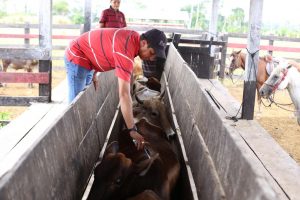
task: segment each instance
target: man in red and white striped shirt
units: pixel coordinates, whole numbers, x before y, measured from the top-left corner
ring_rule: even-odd
[[[118,79],[119,94],[121,109],[127,128],[131,130],[130,133],[131,137],[136,140],[138,149],[143,148],[143,138],[135,129],[132,110],[132,101],[130,91],[130,81],[133,69],[134,59],[137,55],[143,60],[153,60],[156,58],[166,58],[165,51],[167,39],[165,35],[162,31],[155,29],[149,30],[141,35],[133,30],[119,29],[97,29],[85,33],[73,40],[67,48],[65,54],[65,63],[67,71],[67,75],[69,91],[69,103],[73,100],[79,92],[83,90],[85,86],[90,84],[92,80],[87,80],[91,70],[95,71],[93,78],[95,86],[96,76],[97,72],[103,72],[111,70],[115,70],[115,74]]]

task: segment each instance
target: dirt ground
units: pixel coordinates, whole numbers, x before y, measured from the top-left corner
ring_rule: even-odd
[[[255,111],[254,117],[272,136],[289,155],[300,164],[300,127],[297,122],[297,120],[293,113],[294,107],[293,105],[281,106],[284,108],[281,108],[273,104],[269,107],[265,107],[264,105],[261,105],[261,113],[258,112],[258,106],[256,101],[254,113]],[[240,102],[242,102],[243,88],[243,80],[237,80],[231,81],[230,79],[226,79],[223,81],[223,85],[228,88],[230,93],[234,97]],[[274,98],[276,103],[285,104],[289,104],[292,102],[290,98],[289,94],[287,90],[277,91]],[[270,104],[268,101],[264,100],[263,101],[266,106]]]
[[[258,107],[256,103],[255,110],[255,118],[273,137],[289,154],[290,156],[300,164],[300,126],[298,126],[296,119],[291,111],[287,111],[274,105],[267,107],[261,106],[261,114],[258,113]],[[21,96],[38,96],[38,85],[36,84],[33,89],[28,88],[27,84],[7,84],[7,87],[0,88],[0,95]],[[242,99],[243,81],[239,80],[233,82],[229,79],[225,79],[223,82],[223,85],[228,88],[230,92],[233,97],[235,97],[240,103]],[[10,120],[14,119],[27,109],[27,107],[0,107],[0,112],[8,113]],[[53,84],[53,88],[59,84],[65,77],[65,71],[62,69],[56,70],[54,67],[52,80]],[[285,90],[276,93],[275,97],[275,101],[279,103],[291,103],[288,92]],[[285,108],[290,110],[294,110],[293,104],[288,106],[285,106]],[[266,105],[269,102],[264,101]]]

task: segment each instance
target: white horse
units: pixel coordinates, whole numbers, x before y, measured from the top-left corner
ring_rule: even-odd
[[[274,69],[269,77],[259,91],[261,96],[264,98],[267,98],[278,89],[283,89],[287,88],[292,101],[295,107],[295,114],[297,117],[298,124],[300,125],[300,73],[297,69],[297,68],[291,65],[286,62],[282,62],[284,63],[281,63]]]

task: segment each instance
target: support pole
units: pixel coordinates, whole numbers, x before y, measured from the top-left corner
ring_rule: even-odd
[[[254,114],[255,101],[256,81],[256,75],[259,57],[260,39],[260,35],[262,16],[263,4],[263,0],[251,0],[250,3],[249,21],[247,50],[248,52],[245,65],[246,69],[245,70],[245,75],[243,95],[242,115],[242,119],[253,120]]]
[[[39,60],[39,72],[49,72],[49,83],[47,84],[39,84],[39,96],[45,96],[49,97],[48,100],[50,103],[51,99],[51,88],[52,66],[51,56],[52,42],[52,0],[40,0],[39,24],[39,45],[41,49],[45,49],[49,55],[50,59],[48,60]]]
[[[84,23],[83,32],[81,33],[87,32],[91,30],[91,0],[85,0],[85,9],[84,20],[85,18]]]

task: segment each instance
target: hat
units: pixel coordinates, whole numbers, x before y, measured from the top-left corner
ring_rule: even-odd
[[[165,51],[166,47],[167,39],[164,33],[164,32],[161,31],[157,29],[151,29],[143,34],[146,39],[150,45],[155,51],[156,57],[158,58],[162,58],[166,59],[166,56]]]

